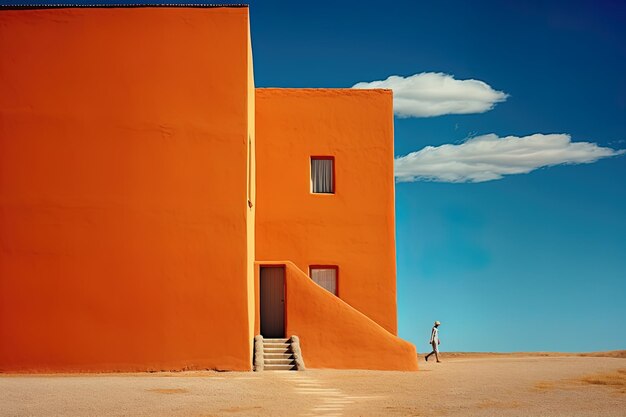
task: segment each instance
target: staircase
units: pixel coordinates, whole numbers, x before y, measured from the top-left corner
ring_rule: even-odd
[[[297,369],[290,338],[286,339],[263,339],[263,348],[264,370],[297,370]]]
[[[300,342],[298,337],[294,335],[289,338],[264,338],[260,334],[254,337],[254,370],[257,371],[269,370],[304,371],[305,367],[300,346]]]

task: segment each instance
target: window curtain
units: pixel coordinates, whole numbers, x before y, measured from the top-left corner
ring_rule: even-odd
[[[312,193],[333,193],[333,159],[311,159],[311,175]]]
[[[333,294],[337,296],[337,279],[336,275],[337,271],[335,268],[315,268],[311,270],[311,277],[313,281]]]

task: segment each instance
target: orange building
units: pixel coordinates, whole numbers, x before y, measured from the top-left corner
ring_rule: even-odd
[[[82,7],[6,8],[0,11],[0,372],[132,371],[200,369],[242,370],[294,368],[303,367],[417,370],[415,347],[397,337],[396,313],[392,96],[389,90],[312,89],[254,89],[248,8],[244,6],[149,7]]]

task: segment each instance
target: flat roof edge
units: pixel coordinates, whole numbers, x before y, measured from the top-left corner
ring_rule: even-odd
[[[182,8],[248,8],[249,4],[225,4],[203,3],[137,3],[119,4],[113,3],[91,4],[63,3],[56,4],[38,3],[34,3],[30,4],[16,4],[14,5],[0,4],[0,10],[17,10],[40,9],[73,8],[140,8],[159,7]]]
[[[265,93],[270,94],[274,93],[279,95],[282,94],[300,94],[304,95],[323,94],[335,95],[350,94],[392,94],[392,89],[377,88],[367,89],[345,88],[286,88],[264,87],[258,87],[254,89],[261,94]]]

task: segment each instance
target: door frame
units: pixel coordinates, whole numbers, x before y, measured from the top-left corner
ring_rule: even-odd
[[[261,263],[257,265],[257,272],[256,287],[258,290],[255,295],[256,301],[256,309],[258,320],[255,320],[255,334],[262,335],[261,330],[261,270],[264,268],[281,268],[283,271],[283,285],[284,289],[283,298],[283,338],[287,337],[288,320],[287,311],[287,265],[282,263]]]

